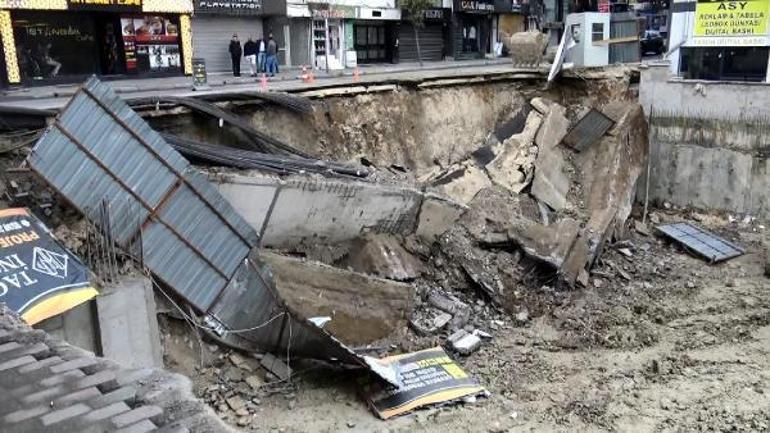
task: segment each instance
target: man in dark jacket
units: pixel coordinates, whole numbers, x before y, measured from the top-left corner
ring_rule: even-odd
[[[243,53],[244,57],[249,65],[250,71],[252,77],[256,76],[257,70],[257,55],[258,47],[257,43],[253,40],[253,36],[250,35],[247,41],[243,46]]]
[[[231,57],[233,73],[234,77],[240,77],[240,64],[242,52],[241,45],[237,34],[233,34],[232,38],[229,45],[229,52]]]
[[[266,66],[267,72],[271,77],[275,75],[278,71],[277,58],[277,45],[273,37],[272,33],[270,33],[267,44],[266,52],[267,56],[266,61]]]

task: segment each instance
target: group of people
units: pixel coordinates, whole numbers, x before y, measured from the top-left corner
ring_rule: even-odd
[[[261,38],[256,42],[251,34],[242,47],[237,34],[233,34],[229,47],[229,51],[232,62],[233,75],[237,77],[241,76],[240,71],[241,56],[245,57],[250,67],[251,76],[253,77],[260,73],[265,73],[272,77],[278,73],[277,49],[277,45],[271,32],[266,40]]]

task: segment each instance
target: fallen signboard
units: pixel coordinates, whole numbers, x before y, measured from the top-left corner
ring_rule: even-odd
[[[89,273],[86,267],[78,258],[56,241],[48,228],[25,208],[10,208],[0,210],[0,301],[20,315],[23,320],[30,324],[35,324],[41,321],[64,312],[95,297],[98,293],[89,281]]]
[[[680,243],[689,250],[693,251],[713,263],[730,259],[744,254],[745,250],[739,246],[719,237],[713,233],[686,222],[675,223],[662,225],[656,227],[657,230],[666,236]]]
[[[383,368],[395,371],[399,386],[383,386],[379,384],[371,385],[365,390],[370,407],[380,418],[385,419],[404,414],[420,407],[448,403],[465,398],[474,398],[478,396],[485,396],[489,393],[482,387],[448,356],[442,348],[437,347],[416,352],[383,358],[377,361]]]

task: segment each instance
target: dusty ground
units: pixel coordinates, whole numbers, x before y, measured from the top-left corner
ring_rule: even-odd
[[[472,355],[457,360],[492,393],[490,398],[476,403],[424,410],[389,421],[378,421],[357,393],[356,374],[299,364],[292,385],[279,383],[245,391],[257,399],[249,402],[249,416],[239,418],[223,403],[224,391],[214,390],[233,370],[225,352],[206,345],[203,350],[220,365],[196,370],[197,344],[181,331],[171,353],[170,365],[196,377],[198,393],[220,409],[221,415],[235,424],[240,418],[242,427],[256,431],[303,432],[363,431],[368,432],[639,431],[767,431],[770,427],[770,357],[770,281],[762,276],[761,229],[756,223],[746,224],[695,214],[700,223],[747,247],[747,255],[712,266],[660,238],[633,233],[626,245],[634,254],[629,258],[610,248],[590,277],[589,287],[566,292],[542,286],[538,305],[521,305],[536,316],[522,321],[476,300],[474,326],[485,326],[494,338]],[[439,337],[411,338],[411,344],[427,347]],[[661,220],[689,218],[693,215],[659,213]],[[476,295],[466,294],[472,303]]]

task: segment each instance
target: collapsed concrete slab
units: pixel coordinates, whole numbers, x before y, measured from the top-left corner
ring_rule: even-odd
[[[565,172],[567,168],[567,163],[561,149],[557,146],[552,148],[541,147],[535,164],[534,177],[532,181],[531,194],[554,210],[558,211],[564,208],[567,204],[567,194],[571,184],[570,179]]]
[[[563,209],[567,203],[566,195],[570,187],[570,179],[565,172],[567,165],[562,149],[559,145],[567,133],[569,126],[569,121],[566,116],[566,109],[560,105],[541,98],[533,98],[532,105],[539,111],[544,112],[544,117],[536,136],[535,141],[539,150],[535,164],[535,172],[530,193],[556,211]]]
[[[414,290],[411,285],[337,268],[320,263],[289,257],[263,251],[261,257],[270,265],[278,292],[289,308],[305,319],[327,317],[331,319],[323,325],[323,329],[331,333],[345,344],[354,346],[365,345],[391,336],[398,330],[406,327]]]

